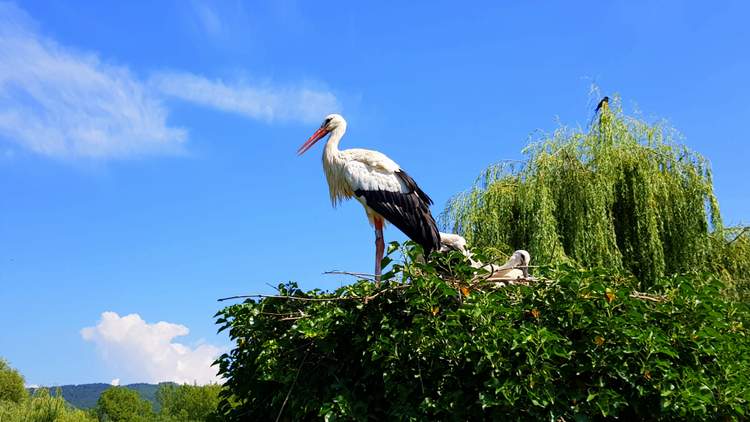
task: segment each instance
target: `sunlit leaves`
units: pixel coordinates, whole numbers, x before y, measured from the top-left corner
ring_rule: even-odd
[[[393,264],[386,282],[378,291],[370,281],[361,280],[332,292],[302,292],[294,283],[279,285],[279,295],[336,299],[328,301],[304,301],[270,298],[229,306],[217,314],[218,325],[226,327],[236,346],[217,361],[226,382],[220,407],[226,420],[274,420],[286,401],[281,419],[378,420],[569,420],[617,417],[623,420],[654,419],[717,419],[742,416],[750,400],[750,324],[747,305],[721,298],[722,281],[708,274],[676,276],[656,279],[648,301],[633,295],[638,283],[631,277],[605,269],[582,270],[568,264],[536,269],[535,275],[548,280],[530,286],[516,285],[494,290],[473,288],[466,295],[473,271],[463,258],[448,254],[436,256],[426,263],[412,243],[402,249],[406,261]],[[400,249],[392,244],[391,255]]]
[[[441,217],[446,227],[465,236],[470,244],[492,248],[506,256],[515,249],[527,249],[538,264],[556,264],[569,259],[585,267],[605,267],[625,270],[636,275],[643,289],[663,275],[709,268],[729,281],[738,296],[750,294],[750,232],[723,228],[707,160],[680,144],[680,136],[663,122],[649,123],[640,118],[623,115],[618,97],[613,97],[609,106],[591,127],[574,129],[562,127],[550,134],[543,134],[523,151],[528,156],[526,162],[504,162],[491,166],[480,176],[472,189],[453,198]]]

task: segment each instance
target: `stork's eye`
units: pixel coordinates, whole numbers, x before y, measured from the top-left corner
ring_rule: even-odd
[[[333,118],[327,118],[323,123],[320,128],[325,127],[329,124],[332,119]]]

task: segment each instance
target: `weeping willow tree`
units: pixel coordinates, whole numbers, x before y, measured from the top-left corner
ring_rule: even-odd
[[[630,271],[646,285],[660,276],[707,268],[721,273],[728,279],[747,279],[750,274],[750,254],[747,233],[740,233],[734,241],[723,226],[716,197],[713,192],[711,171],[706,159],[679,143],[678,133],[662,122],[651,124],[623,113],[619,97],[599,108],[595,122],[587,130],[562,127],[528,146],[524,151],[527,158],[524,162],[502,162],[491,166],[480,176],[472,189],[453,198],[442,215],[443,225],[464,236],[475,246],[491,247],[504,252],[520,248],[529,250],[537,263],[547,264],[568,260],[587,267],[601,266]]]

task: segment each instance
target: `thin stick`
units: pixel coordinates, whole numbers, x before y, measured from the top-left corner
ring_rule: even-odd
[[[361,300],[368,301],[373,299],[386,292],[406,288],[410,286],[407,284],[403,284],[379,290],[375,294],[368,296],[350,296],[342,297],[320,298],[310,298],[293,296],[271,295],[256,294],[246,295],[239,295],[217,299],[217,301],[222,301],[234,299],[251,298],[273,298],[294,300],[307,301],[319,301],[317,302],[334,301]]]
[[[297,371],[292,385],[291,385],[289,390],[282,405],[275,421],[278,422],[280,418],[288,400],[300,374],[302,366],[303,366],[309,353],[309,349],[308,349]]]
[[[666,300],[665,297],[661,296],[653,296],[642,293],[636,292],[629,295],[631,296],[629,297],[633,298],[655,302],[662,302]]]
[[[300,311],[300,313],[292,313],[293,312],[287,313],[283,313],[263,312],[259,312],[259,315],[277,316],[286,317],[299,316],[297,315],[301,314],[301,316],[305,316],[305,314]]]
[[[294,321],[302,319],[306,317],[308,315],[302,315],[300,316],[290,316],[282,318],[281,318],[277,321]]]
[[[750,226],[746,226],[748,227],[744,227],[736,237],[727,243],[727,246],[731,245],[733,243],[741,237],[749,230],[750,230]]]
[[[334,301],[353,300],[360,299],[360,297],[353,296],[349,297],[318,298],[309,298],[294,296],[272,295],[254,294],[249,295],[240,295],[228,297],[217,299],[217,301],[223,301],[235,299],[248,298],[272,298],[285,299],[305,301]]]
[[[346,275],[351,276],[370,281],[376,281],[374,275],[365,273],[350,272],[344,271],[333,270],[331,271],[326,271],[321,274],[328,275]]]
[[[356,272],[352,272],[339,270],[332,270],[328,271],[322,273],[324,274],[339,274],[356,276],[360,276],[375,277],[375,275],[373,274]]]

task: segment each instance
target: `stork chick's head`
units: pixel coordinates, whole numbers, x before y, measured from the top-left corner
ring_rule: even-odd
[[[297,154],[301,155],[313,146],[316,142],[324,137],[332,131],[338,128],[346,128],[346,122],[342,116],[338,114],[329,114],[325,119],[318,130],[298,149]]]
[[[514,256],[518,256],[520,259],[522,263],[519,265],[523,265],[526,266],[530,265],[530,253],[525,250],[516,250],[513,255]]]
[[[521,269],[525,278],[528,278],[529,274],[528,269],[529,264],[530,266],[530,255],[528,251],[522,250],[516,250],[513,254],[511,258],[514,262],[514,266],[521,267]]]

